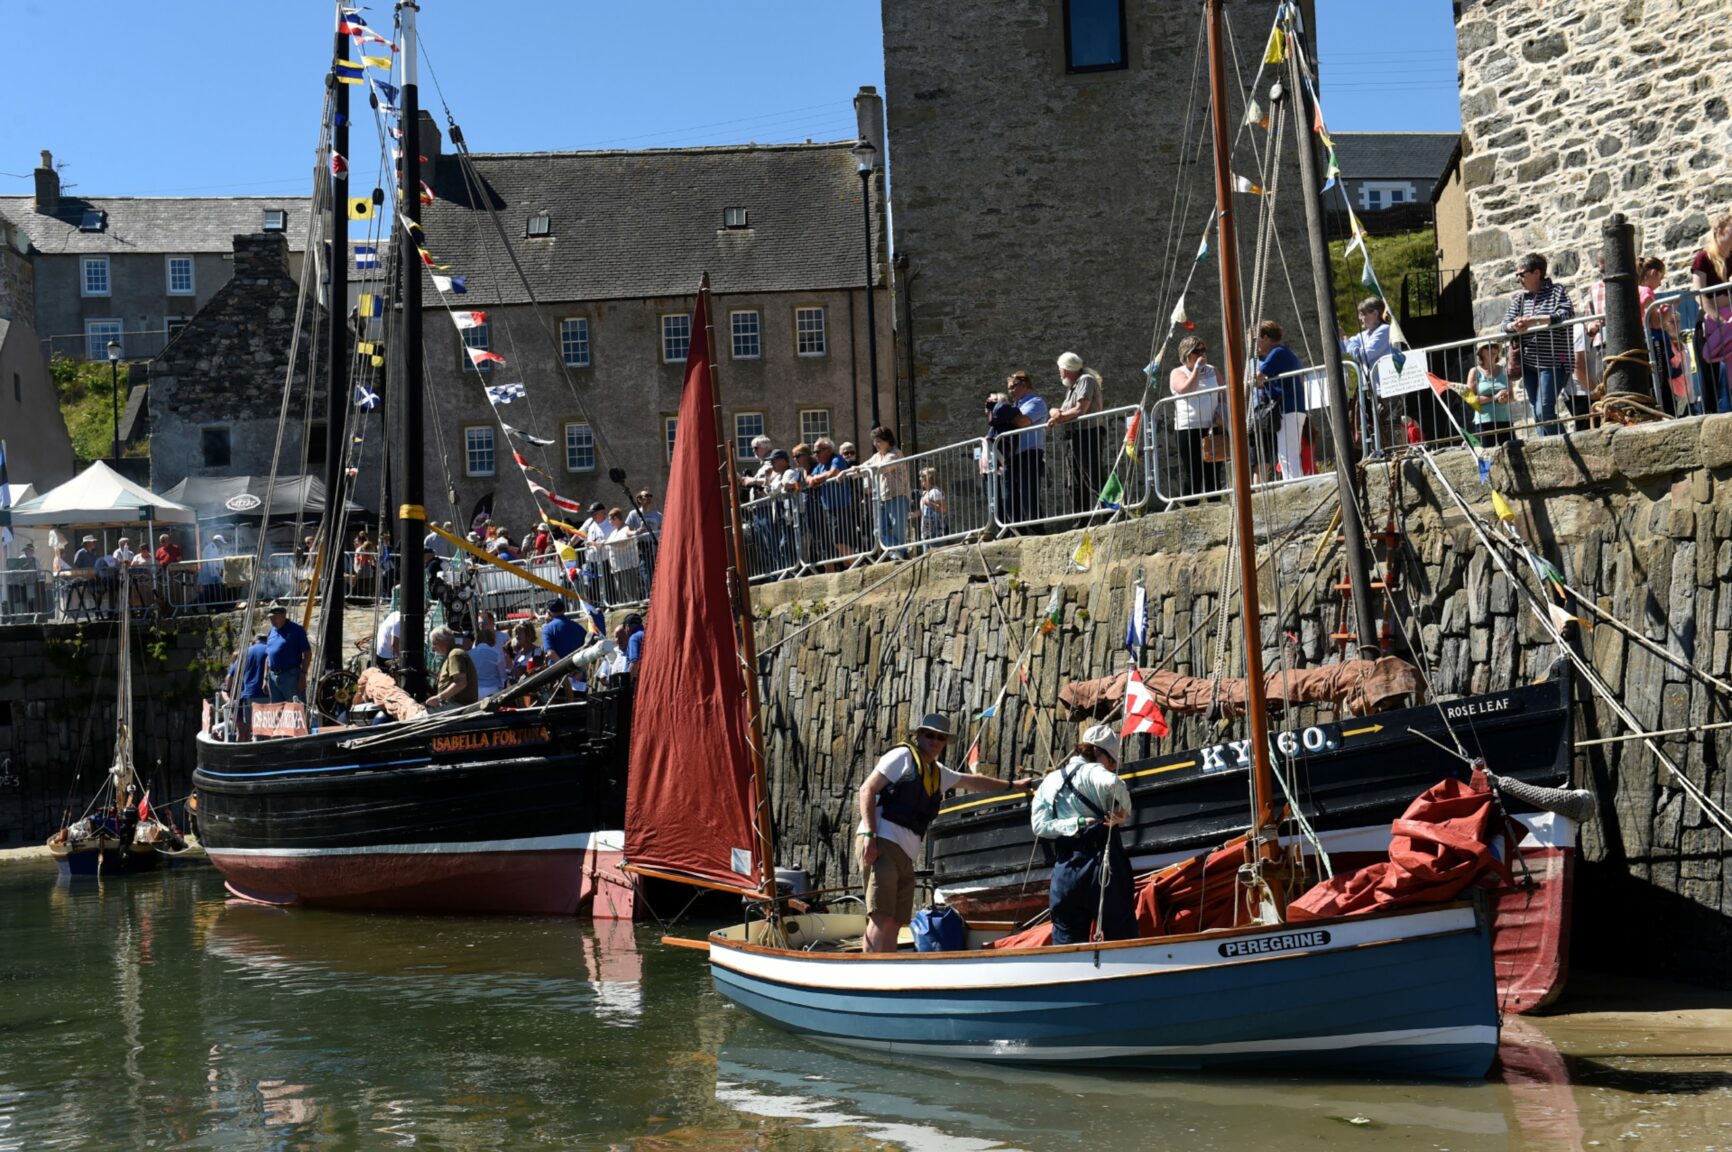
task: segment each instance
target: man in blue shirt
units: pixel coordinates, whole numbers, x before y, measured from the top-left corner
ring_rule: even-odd
[[[1016,524],[1039,519],[1042,515],[1040,504],[1041,483],[1044,472],[1046,438],[1049,413],[1047,403],[1034,392],[1029,374],[1018,370],[1007,379],[1007,389],[1011,402],[1017,410],[1015,429],[998,437],[1000,449],[1005,452],[1007,509],[1001,510],[1001,517],[1005,523]]]
[[[634,672],[641,658],[645,633],[643,619],[638,613],[632,613],[627,616],[623,622],[628,632],[628,638],[625,648],[625,653],[629,669]]]
[[[268,701],[267,676],[268,652],[266,633],[260,632],[241,657],[233,663],[227,673],[225,687],[229,694],[240,702],[236,712],[236,726],[240,740],[251,740],[251,711],[253,704]]]
[[[581,624],[566,617],[564,600],[560,598],[554,598],[547,603],[547,611],[549,618],[542,631],[542,647],[552,654],[549,659],[559,659],[579,650],[584,645],[586,638],[585,630]]]
[[[279,601],[273,603],[269,609],[270,629],[266,639],[269,694],[270,703],[279,703],[304,698],[307,675],[307,658],[310,653],[310,643],[306,632],[302,626],[288,619],[286,605]]]
[[[1275,321],[1263,320],[1257,328],[1257,383],[1263,390],[1265,399],[1279,398],[1280,421],[1276,439],[1276,453],[1282,479],[1293,479],[1301,475],[1301,458],[1306,422],[1306,391],[1303,378],[1296,374],[1304,368],[1299,359],[1283,342],[1284,336],[1281,326]]]

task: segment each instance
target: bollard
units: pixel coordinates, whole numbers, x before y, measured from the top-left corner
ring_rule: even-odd
[[[1605,396],[1603,402],[1608,417],[1626,422],[1662,418],[1654,408],[1648,347],[1639,300],[1634,228],[1622,213],[1614,213],[1602,227],[1602,249],[1605,267]]]

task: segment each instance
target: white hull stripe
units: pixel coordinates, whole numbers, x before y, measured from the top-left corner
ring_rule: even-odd
[[[828,1042],[859,1048],[943,1057],[989,1059],[1093,1060],[1115,1058],[1213,1056],[1268,1053],[1337,1051],[1370,1048],[1395,1048],[1421,1046],[1497,1046],[1499,1032],[1494,1024],[1430,1029],[1414,1029],[1179,1046],[1047,1046],[1008,1042],[981,1044],[954,1044],[871,1040],[866,1038],[822,1037]]]
[[[598,831],[593,832],[482,841],[368,845],[315,848],[218,848],[206,845],[207,854],[213,859],[234,858],[307,858],[384,855],[406,856],[555,851],[623,851],[623,831]]]

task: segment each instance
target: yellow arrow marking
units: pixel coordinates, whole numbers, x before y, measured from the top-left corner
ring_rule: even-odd
[[[1012,800],[1025,798],[1022,792],[1014,792],[975,799],[941,808],[940,814],[948,814]],[[1192,760],[1126,774],[1121,779],[1130,780],[1196,766],[1197,762]]]
[[[1145,770],[1125,775],[1123,779],[1135,779],[1196,766],[1197,761],[1192,760]]]
[[[1383,730],[1383,726],[1379,724],[1369,726],[1351,730],[1343,730],[1342,736],[1346,737],[1379,732]]]

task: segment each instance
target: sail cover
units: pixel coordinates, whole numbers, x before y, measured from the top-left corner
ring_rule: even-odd
[[[729,547],[724,525],[728,517],[720,485],[713,389],[708,370],[707,293],[700,293],[693,324],[643,651],[636,681],[626,820],[625,858],[632,869],[671,874],[744,891],[757,891],[752,816],[752,777],[744,687],[727,584]]]

